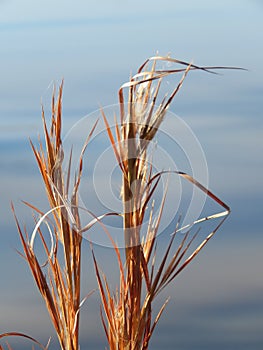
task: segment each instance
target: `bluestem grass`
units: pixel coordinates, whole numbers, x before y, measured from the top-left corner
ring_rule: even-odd
[[[67,168],[67,176],[64,175],[63,168],[64,153],[61,134],[62,130],[62,82],[56,101],[54,90],[52,101],[52,111],[50,127],[48,131],[44,110],[42,110],[42,117],[45,140],[45,145],[40,140],[38,149],[30,142],[46,189],[46,194],[51,208],[46,214],[31,204],[25,203],[42,218],[37,223],[30,240],[27,231],[23,232],[15,215],[15,219],[24,251],[24,257],[28,264],[37,286],[44,300],[59,341],[62,350],[79,350],[79,319],[81,302],[80,298],[81,276],[81,253],[82,237],[78,232],[80,221],[78,205],[78,192],[82,171],[84,150],[95,127],[93,127],[81,154],[78,168],[75,175],[73,192],[69,194],[69,187],[71,172],[71,154]],[[38,233],[46,256],[46,262],[42,265],[34,248],[34,241]],[[42,231],[40,223],[44,223],[48,230],[52,245],[48,246],[47,239]],[[52,222],[46,215],[50,213],[53,217]],[[70,211],[66,209],[70,206]]]
[[[31,204],[25,203],[42,218],[37,223],[31,239],[26,230],[22,230],[15,215],[15,219],[24,251],[23,256],[27,262],[37,286],[45,302],[62,350],[79,350],[79,316],[80,312],[81,260],[82,234],[96,223],[101,224],[113,246],[117,259],[120,283],[116,290],[111,291],[107,278],[100,270],[93,248],[92,252],[96,275],[102,304],[101,317],[110,350],[147,350],[152,335],[167,302],[167,300],[153,318],[153,302],[158,294],[172,282],[188,265],[213,236],[230,212],[230,208],[209,190],[189,175],[181,171],[173,170],[165,170],[155,173],[150,163],[151,156],[148,146],[154,139],[166,115],[168,108],[181,87],[188,73],[194,69],[212,73],[217,69],[229,69],[229,67],[201,67],[168,57],[157,56],[146,60],[129,82],[122,85],[119,92],[120,121],[115,123],[114,132],[110,127],[106,116],[102,108],[102,114],[110,142],[122,174],[122,188],[121,195],[123,206],[123,213],[109,213],[98,216],[86,210],[94,219],[83,228],[80,221],[79,190],[82,173],[84,152],[97,124],[92,126],[80,156],[78,168],[74,176],[73,192],[69,193],[72,154],[70,153],[66,176],[63,172],[64,149],[61,136],[62,124],[62,83],[56,101],[54,92],[52,102],[51,124],[48,130],[44,109],[42,115],[45,143],[39,142],[38,148],[31,144],[43,180],[50,208],[47,214]],[[167,173],[179,176],[198,188],[225,210],[220,213],[198,219],[184,228],[189,230],[181,238],[179,245],[175,246],[175,238],[182,229],[179,219],[159,264],[156,259],[158,253],[157,238],[169,185],[166,188],[156,217],[153,221],[154,203],[154,196],[162,175]],[[120,249],[101,220],[108,215],[117,215],[123,217],[123,231],[125,246],[125,260],[122,259]],[[193,225],[216,218],[222,219],[213,230],[191,253],[190,248],[196,236],[190,229]],[[157,104],[162,82],[165,77],[182,74],[172,93],[165,97]],[[42,266],[34,249],[34,240],[38,233],[46,256],[46,263]],[[38,343],[34,338],[15,332],[0,334],[1,339],[11,336],[22,336],[32,341],[44,349],[48,348]],[[157,62],[168,62],[177,66],[173,69],[157,69]],[[51,248],[47,243],[41,228],[43,222],[50,234]],[[149,211],[147,228],[143,238],[141,230],[147,210]],[[124,89],[128,89],[128,96],[125,100]],[[51,214],[52,222],[47,216]]]
[[[125,261],[121,261],[119,248],[114,243],[114,248],[117,256],[120,275],[120,284],[116,291],[110,291],[106,276],[102,278],[97,261],[93,252],[95,268],[99,286],[104,313],[102,319],[110,350],[148,350],[149,342],[158,321],[166,305],[166,301],[153,320],[152,304],[157,295],[188,265],[213,236],[230,212],[230,208],[210,191],[188,174],[178,171],[162,171],[154,174],[150,161],[151,154],[148,150],[148,146],[158,131],[169,107],[173,99],[180,89],[187,74],[192,70],[201,70],[210,72],[219,67],[200,67],[168,57],[161,57],[157,56],[146,61],[128,83],[123,84],[119,91],[120,121],[115,123],[115,132],[111,130],[106,115],[102,112],[110,141],[122,174],[123,227],[125,243]],[[147,208],[150,204],[161,176],[166,173],[174,173],[192,183],[223,207],[224,211],[206,218],[200,218],[190,225],[215,218],[222,217],[221,221],[217,226],[192,253],[188,254],[190,247],[196,236],[190,234],[190,230],[184,235],[178,247],[173,246],[174,240],[181,228],[179,220],[162,259],[158,266],[155,259],[158,252],[156,240],[164,207],[166,193],[164,193],[156,221],[149,221],[146,236],[142,240],[141,229],[144,221]],[[179,82],[168,97],[161,99],[160,105],[155,106],[163,78],[169,75],[182,73]],[[164,61],[179,65],[178,69],[156,69],[158,61]],[[124,97],[124,88],[128,89],[127,101]],[[150,217],[153,215],[153,204]],[[154,88],[153,81],[157,82]],[[166,190],[169,191],[169,185]]]

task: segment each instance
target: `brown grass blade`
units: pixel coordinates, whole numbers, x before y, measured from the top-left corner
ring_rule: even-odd
[[[107,132],[115,155],[119,165],[122,167],[122,161],[119,153],[116,147],[115,141],[109,125],[104,112],[101,108],[102,117],[103,115],[104,122],[106,126]]]
[[[46,346],[43,345],[34,338],[23,333],[17,332],[6,332],[8,333],[4,333],[0,334],[0,339],[2,339],[8,337],[21,337],[27,339],[31,341],[40,347],[41,349],[46,350],[48,349],[49,342]],[[0,344],[0,349],[4,349],[3,348]]]
[[[93,250],[92,251],[92,255],[95,268],[96,278],[97,276],[98,286],[100,291],[101,299],[103,304],[103,308],[105,313],[110,327],[111,333],[116,334],[116,332],[113,316],[110,311],[110,309],[108,305],[108,301],[106,295],[101,278],[98,266]]]

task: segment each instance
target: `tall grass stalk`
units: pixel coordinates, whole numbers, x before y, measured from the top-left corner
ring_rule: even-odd
[[[57,101],[54,90],[52,102],[51,124],[48,131],[44,109],[42,109],[42,117],[44,133],[44,146],[39,138],[38,148],[31,143],[32,148],[41,174],[49,204],[51,209],[45,214],[30,203],[25,203],[41,217],[35,228],[30,239],[27,231],[23,232],[15,215],[15,219],[24,251],[24,257],[28,264],[37,286],[44,300],[55,330],[62,350],[79,350],[79,319],[81,302],[80,298],[81,278],[81,254],[82,236],[77,232],[80,225],[78,202],[78,193],[82,170],[83,154],[94,129],[93,127],[81,154],[77,173],[72,175],[75,176],[73,192],[69,194],[69,188],[71,173],[71,154],[65,177],[63,170],[64,153],[61,135],[62,125],[62,83],[59,89]],[[39,234],[46,259],[45,263],[41,264],[34,248],[34,241]],[[43,223],[50,236],[51,246],[47,245],[48,239],[42,231],[40,223]],[[51,214],[53,218],[52,222],[47,214]],[[66,209],[70,206],[70,211]]]
[[[123,227],[125,244],[125,261],[121,261],[120,249],[114,244],[120,273],[120,284],[116,291],[111,291],[106,277],[102,277],[94,254],[95,269],[98,281],[104,313],[102,320],[108,341],[110,350],[148,350],[150,339],[167,302],[165,302],[154,319],[152,303],[158,294],[189,264],[216,232],[230,211],[229,207],[217,197],[188,174],[174,170],[154,173],[151,163],[151,153],[148,148],[159,129],[169,107],[173,99],[180,89],[188,73],[192,70],[202,70],[210,72],[217,67],[200,67],[167,57],[153,57],[145,62],[139,69],[136,75],[119,89],[120,120],[115,122],[115,133],[110,127],[103,109],[102,113],[110,141],[122,174]],[[152,220],[154,209],[154,194],[161,177],[164,173],[173,173],[184,178],[203,191],[225,209],[224,211],[212,216],[198,219],[193,224],[219,217],[224,218],[217,226],[190,255],[189,249],[196,236],[191,234],[190,230],[183,236],[178,247],[172,247],[178,231],[182,229],[178,221],[162,259],[158,267],[156,261],[157,247],[156,240],[165,204],[166,191],[163,196],[156,221]],[[161,98],[161,103],[156,105],[163,77],[182,74],[177,85],[170,95],[165,98]],[[157,69],[158,61],[165,61],[180,66],[173,69]],[[148,224],[147,232],[141,232],[148,206],[152,207]],[[124,89],[128,89],[128,95],[126,101],[124,95]]]

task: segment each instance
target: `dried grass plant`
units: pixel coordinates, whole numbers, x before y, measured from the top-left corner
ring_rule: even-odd
[[[120,120],[115,123],[114,131],[110,127],[103,109],[102,115],[110,142],[122,174],[122,192],[123,212],[106,214],[99,217],[89,212],[94,218],[86,227],[81,227],[78,198],[78,194],[82,173],[84,153],[96,126],[92,125],[80,156],[78,170],[72,175],[71,164],[72,154],[70,154],[66,174],[63,171],[64,152],[61,134],[62,126],[62,95],[63,83],[60,87],[57,98],[54,90],[52,101],[52,108],[50,129],[47,125],[44,110],[42,112],[44,135],[44,144],[39,137],[38,147],[31,144],[43,181],[50,207],[46,214],[31,204],[26,203],[41,219],[35,218],[36,225],[32,235],[22,229],[15,215],[17,227],[24,251],[23,256],[27,263],[38,288],[45,302],[62,350],[79,350],[79,328],[81,277],[81,258],[82,234],[96,223],[102,226],[110,239],[117,257],[120,282],[116,290],[111,291],[107,278],[100,269],[92,247],[95,270],[102,303],[101,317],[110,350],[145,350],[149,348],[149,342],[158,321],[166,305],[166,301],[153,319],[153,302],[158,294],[177,277],[194,258],[213,236],[230,212],[229,207],[211,192],[188,174],[175,170],[156,173],[151,165],[151,153],[148,148],[157,133],[173,99],[180,89],[187,74],[193,70],[201,70],[210,72],[224,67],[200,67],[170,58],[158,56],[148,59],[131,79],[119,89]],[[157,239],[158,232],[165,205],[166,192],[163,196],[156,220],[153,220],[154,204],[154,195],[161,178],[166,173],[173,173],[196,186],[224,209],[221,213],[198,219],[193,223],[189,223],[189,230],[182,236],[179,246],[174,246],[174,241],[182,227],[178,221],[160,263],[155,259],[158,254]],[[123,219],[123,230],[125,245],[125,259],[122,259],[120,249],[103,223],[103,218],[108,215],[120,215]],[[216,218],[221,219],[213,231],[190,253],[189,249],[196,236],[191,225]],[[163,78],[167,76],[181,74],[181,78],[171,94],[157,103]],[[42,244],[46,261],[42,264],[34,249],[34,244],[37,234]],[[45,349],[49,346],[43,346],[34,339],[16,332],[1,334],[0,339],[12,336],[23,336]],[[179,65],[172,69],[157,69],[157,62],[168,62],[173,65]],[[147,210],[150,211],[146,232],[141,232]],[[69,194],[69,185],[73,175],[74,179],[73,190]],[[47,238],[41,228],[42,223],[51,237]],[[128,95],[126,100],[124,89],[128,89]],[[8,349],[12,348],[7,342]]]
[[[13,204],[12,208],[24,252],[24,257],[30,269],[38,289],[44,300],[58,338],[62,350],[79,350],[79,319],[81,303],[80,297],[81,281],[81,254],[82,236],[77,232],[80,225],[78,202],[78,193],[82,170],[84,152],[95,126],[92,129],[83,148],[79,162],[79,167],[74,177],[74,188],[70,195],[69,188],[71,173],[71,156],[70,156],[66,174],[63,170],[64,153],[61,135],[62,129],[62,96],[63,82],[59,89],[57,100],[55,100],[55,90],[52,99],[52,111],[50,128],[48,131],[44,109],[42,109],[42,115],[44,134],[44,144],[39,140],[38,148],[30,142],[42,177],[50,207],[49,211],[45,213],[31,204],[24,202],[41,218],[40,222],[35,218],[36,225],[33,233],[29,235],[26,229],[22,230],[14,211]],[[46,259],[44,263],[40,262],[40,258],[33,247],[37,234],[40,238]],[[46,237],[41,228],[43,223],[50,236]],[[5,337],[18,334],[6,333],[0,337]],[[51,222],[49,215],[54,216]],[[70,211],[66,210],[70,206]],[[25,335],[29,339],[34,339]]]
[[[129,82],[123,85],[119,91],[120,121],[115,123],[115,131],[110,128],[107,118],[102,110],[103,117],[115,156],[122,173],[123,226],[125,243],[125,261],[122,261],[120,249],[114,244],[120,275],[120,284],[116,291],[111,291],[107,277],[100,271],[95,254],[93,254],[96,273],[104,312],[102,319],[110,350],[148,350],[150,339],[167,302],[164,303],[156,317],[153,320],[153,302],[158,294],[175,279],[178,275],[194,258],[213,236],[230,212],[230,208],[210,191],[188,174],[176,170],[154,173],[151,164],[151,154],[148,150],[149,145],[157,133],[173,99],[180,89],[187,74],[192,70],[212,71],[224,67],[200,67],[168,57],[152,57],[143,64]],[[158,251],[156,240],[165,203],[166,193],[164,193],[161,205],[156,220],[152,220],[154,208],[152,200],[161,177],[166,173],[172,173],[182,177],[204,192],[222,207],[223,211],[208,217],[200,218],[193,223],[189,223],[189,227],[200,222],[218,218],[223,218],[216,227],[191,254],[187,254],[197,234],[191,234],[193,228],[183,235],[179,246],[174,248],[173,244],[178,232],[182,230],[178,221],[167,247],[160,264],[156,264],[156,255]],[[162,99],[160,104],[156,106],[156,102],[163,78],[173,74],[182,74],[178,84],[169,96]],[[179,65],[179,68],[157,70],[157,64],[160,60]],[[146,210],[151,207],[150,218],[146,232],[141,232],[143,226]],[[124,95],[124,89],[128,89],[128,95],[126,101]],[[154,80],[158,83],[153,85]]]

